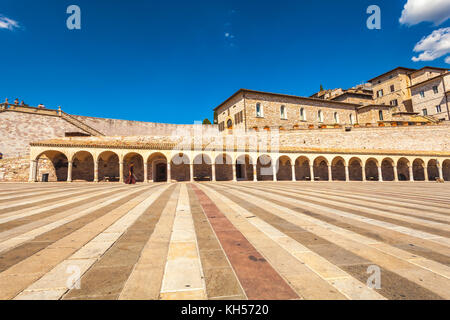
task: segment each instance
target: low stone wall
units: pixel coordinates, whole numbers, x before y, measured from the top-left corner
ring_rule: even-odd
[[[0,160],[0,182],[27,182],[29,178],[30,162],[28,155],[27,157],[12,158],[4,159]],[[49,159],[44,156],[39,159],[38,174],[39,181],[42,181],[42,174],[49,174],[49,182],[53,182],[58,180],[54,165]]]

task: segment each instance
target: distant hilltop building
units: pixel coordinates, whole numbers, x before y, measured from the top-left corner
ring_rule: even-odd
[[[374,78],[363,84],[347,89],[322,90],[308,97],[240,89],[214,109],[214,125],[179,125],[87,117],[69,114],[58,108],[31,107],[17,102],[0,104],[0,155],[0,181],[122,181],[132,163],[138,181],[192,181],[289,180],[396,181],[402,180],[419,181],[450,180],[450,113],[448,102],[450,79],[448,69],[431,67],[425,67],[418,70],[399,67]]]

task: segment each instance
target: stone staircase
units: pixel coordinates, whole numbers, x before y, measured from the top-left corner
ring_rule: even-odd
[[[61,118],[62,118],[73,125],[86,132],[93,136],[104,136],[104,134],[88,125],[69,114],[66,113],[62,111],[60,113]]]

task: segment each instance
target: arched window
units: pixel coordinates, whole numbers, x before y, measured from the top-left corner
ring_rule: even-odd
[[[301,108],[300,111],[300,119],[303,121],[307,120],[306,119],[306,114],[304,108]]]
[[[318,121],[321,123],[325,122],[324,121],[323,117],[323,113],[320,109],[318,112]]]
[[[281,119],[287,119],[285,107],[283,104],[280,108],[280,113]]]
[[[350,124],[352,124],[353,126],[354,122],[353,114],[350,114],[349,119],[350,120]]]
[[[334,119],[336,124],[340,123],[339,122],[339,115],[336,111],[334,114]]]
[[[263,110],[260,103],[257,103],[256,106],[256,117],[263,117]]]
[[[230,118],[227,122],[227,127],[228,129],[232,129],[233,124],[231,119]]]
[[[379,120],[382,121],[384,120],[383,115],[383,113],[381,109],[379,112]]]

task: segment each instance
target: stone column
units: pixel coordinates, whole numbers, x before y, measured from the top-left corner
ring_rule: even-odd
[[[123,184],[124,180],[124,175],[123,171],[124,169],[124,165],[123,161],[120,161],[119,164],[119,182],[122,182]]]
[[[382,167],[380,166],[378,166],[378,171],[379,181],[382,182],[383,180],[382,171]]]
[[[37,165],[38,161],[36,160],[30,160],[30,167],[29,178],[28,182],[37,182]]]
[[[393,167],[394,173],[394,181],[397,182],[398,182],[398,173],[397,166],[394,165]]]
[[[330,164],[328,167],[328,181],[333,181],[332,176],[332,167]]]
[[[414,181],[413,171],[413,167],[412,166],[408,166],[409,171],[409,175],[410,181]]]
[[[216,181],[216,171],[215,164],[212,164],[212,174],[211,181]]]
[[[251,165],[253,166],[253,181],[256,181],[254,182],[258,181],[257,178],[257,165],[255,164]]]
[[[236,164],[234,162],[232,165],[233,177],[233,181],[236,182],[237,180]]]
[[[99,172],[99,163],[97,159],[95,162],[94,160],[94,182],[99,182],[98,174]]]
[[[314,166],[312,165],[310,165],[310,177],[312,182],[316,181],[315,180],[314,177]]]
[[[273,181],[277,181],[277,174],[276,165],[272,165],[271,163],[272,171]]]
[[[144,183],[148,183],[149,182],[148,177],[148,163],[146,162],[144,162]],[[155,175],[153,171],[153,165],[152,168],[152,174],[153,182],[155,182]]]
[[[428,171],[428,167],[426,165],[424,168],[424,177],[425,181],[429,181]]]
[[[346,182],[350,181],[349,176],[349,167],[347,166],[345,166],[345,181],[348,181]]]
[[[69,161],[68,164],[67,180],[67,182],[72,182],[72,176],[73,162],[71,161]]]
[[[295,165],[293,165],[291,166],[292,174],[292,181],[296,181],[295,169]]]
[[[170,183],[171,181],[171,163],[169,163],[171,162],[167,163],[167,182]]]
[[[439,179],[444,179],[443,174],[443,170],[441,165],[439,164],[437,165],[439,174]]]
[[[194,182],[194,164],[192,163],[190,163],[190,181],[193,182]]]
[[[365,170],[365,166],[362,166],[362,181],[367,181],[366,173]]]

